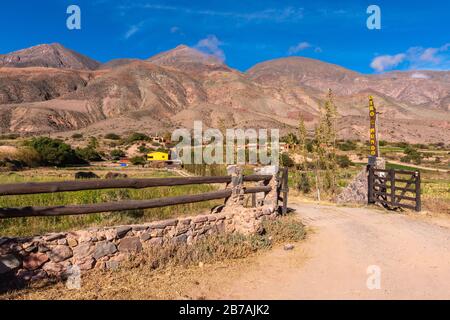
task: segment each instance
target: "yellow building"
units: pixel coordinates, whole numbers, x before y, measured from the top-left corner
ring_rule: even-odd
[[[147,154],[147,160],[150,161],[168,161],[169,159],[169,155],[168,153],[160,152],[156,151],[158,152],[151,152]]]

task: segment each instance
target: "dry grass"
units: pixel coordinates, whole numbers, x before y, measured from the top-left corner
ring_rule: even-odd
[[[295,242],[303,239],[305,235],[304,225],[294,217],[288,215],[273,221],[266,221],[264,225],[266,232],[262,235],[255,235],[245,236],[236,234],[220,235],[205,238],[192,245],[175,246],[171,244],[145,252],[140,258],[131,259],[117,271],[110,271],[94,270],[82,276],[82,290],[68,290],[63,283],[51,284],[40,283],[30,288],[10,292],[0,297],[0,299],[169,299],[192,298],[201,299],[201,296],[186,296],[181,292],[186,292],[186,288],[198,285],[201,280],[203,272],[212,272],[216,269],[235,267],[246,262],[245,258],[266,250],[279,243],[290,241]]]

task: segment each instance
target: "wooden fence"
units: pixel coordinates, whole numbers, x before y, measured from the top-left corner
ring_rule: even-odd
[[[101,179],[52,182],[7,184],[0,185],[0,196],[13,195],[20,195],[44,193],[65,192],[102,189],[132,188],[137,189],[141,188],[201,184],[231,183],[231,176],[217,176],[215,177],[186,177],[164,178],[130,179],[100,180]],[[152,208],[183,204],[219,199],[227,198],[232,195],[232,189],[228,188],[222,190],[192,195],[186,195],[145,200],[135,200],[117,201],[105,203],[77,205],[43,206],[39,207],[4,208],[0,208],[0,219],[9,218],[39,216],[53,216],[74,215],[127,210]],[[262,192],[267,193],[271,191],[271,186],[268,185],[273,176],[271,175],[248,175],[243,177],[243,182],[263,182],[261,186],[256,186],[244,188],[244,194],[254,194]],[[283,199],[287,205],[287,189],[284,188],[285,195]],[[285,212],[286,208],[282,210]]]
[[[390,209],[403,208],[411,209],[417,211],[421,211],[421,191],[420,186],[421,180],[419,171],[396,170],[392,169],[377,169],[369,166],[368,191],[368,199],[369,203],[380,203],[385,207]]]

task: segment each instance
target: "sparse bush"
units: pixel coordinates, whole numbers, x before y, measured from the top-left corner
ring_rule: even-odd
[[[348,140],[346,141],[338,144],[338,148],[343,151],[347,151],[356,150],[357,146],[356,143],[350,140]]]
[[[83,134],[79,133],[76,133],[71,136],[73,139],[79,139],[83,138]]]
[[[114,133],[109,133],[105,135],[104,138],[110,140],[120,140],[120,136]]]
[[[127,142],[130,143],[132,143],[138,141],[149,141],[150,139],[151,138],[147,135],[142,133],[134,132],[136,133],[132,133],[127,139]]]
[[[8,134],[6,134],[0,135],[0,140],[14,140],[20,137],[20,135],[12,133]]]
[[[337,164],[342,168],[347,168],[352,165],[353,165],[353,163],[349,158],[347,155],[337,155],[336,161],[337,159]]]
[[[404,150],[404,154],[407,156],[402,157],[400,161],[408,163],[412,162],[416,164],[420,164],[422,160],[422,155],[416,150],[410,146],[407,146]]]

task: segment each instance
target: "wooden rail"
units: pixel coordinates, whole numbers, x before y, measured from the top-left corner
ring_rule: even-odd
[[[71,181],[26,183],[8,184],[0,185],[0,196],[9,195],[20,195],[29,194],[48,193],[78,191],[102,189],[133,188],[136,189],[143,188],[169,186],[176,186],[196,184],[231,183],[231,176],[217,176],[215,177],[186,177],[164,178],[130,179],[105,179],[83,180]],[[249,175],[243,177],[244,181],[251,182],[269,180],[273,177],[269,175]]]
[[[120,201],[96,204],[78,205],[55,206],[35,207],[11,208],[0,208],[0,219],[7,218],[27,217],[36,216],[53,216],[76,215],[115,211],[131,210],[146,209],[183,204],[199,202],[225,198],[231,196],[231,189],[226,189],[218,191],[205,193],[194,195],[185,195],[173,197],[151,199],[149,200],[136,200]],[[244,193],[270,192],[271,186],[263,186],[257,187],[245,188]]]
[[[227,198],[232,195],[232,189],[228,188],[223,190],[192,195],[185,195],[173,197],[160,198],[145,200],[129,200],[95,204],[73,205],[47,206],[12,208],[0,208],[0,219],[22,217],[78,215],[85,214],[154,208],[205,201]],[[19,195],[43,193],[63,192],[87,190],[123,188],[140,188],[170,186],[176,186],[196,184],[231,183],[231,176],[219,176],[217,177],[188,177],[166,178],[136,179],[98,180],[71,181],[53,182],[8,184],[0,185],[0,196],[11,195]],[[261,192],[268,193],[273,189],[268,184],[272,177],[271,175],[249,175],[243,177],[243,181],[252,182],[264,181],[265,185],[261,186],[244,188],[244,193],[249,194],[253,194]]]

